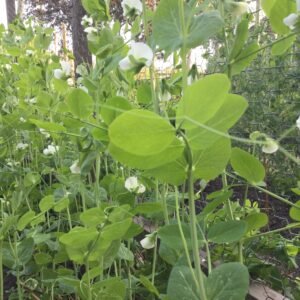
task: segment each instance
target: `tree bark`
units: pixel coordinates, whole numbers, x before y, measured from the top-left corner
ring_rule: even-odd
[[[72,10],[72,34],[73,48],[73,52],[75,59],[75,68],[82,63],[87,63],[85,64],[91,65],[92,63],[92,57],[88,49],[88,46],[87,37],[83,27],[81,24],[82,17],[85,15],[85,11],[82,5],[80,0],[72,0],[73,5]]]
[[[13,0],[6,0],[6,6],[7,20],[8,24],[12,23],[16,17],[16,12],[15,1]]]

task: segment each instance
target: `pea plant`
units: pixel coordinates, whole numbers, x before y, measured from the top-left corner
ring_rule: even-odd
[[[52,39],[52,30],[32,25],[30,21],[17,21],[6,30],[1,27],[0,70],[1,131],[0,144],[1,199],[0,256],[0,300],[4,299],[6,277],[12,276],[17,282],[11,289],[9,299],[193,299],[198,300],[245,299],[249,289],[250,279],[246,257],[252,242],[300,226],[300,202],[294,203],[265,189],[265,167],[255,155],[261,151],[273,156],[279,150],[297,166],[300,160],[284,149],[279,139],[271,138],[268,133],[254,132],[247,138],[236,137],[229,132],[247,110],[247,99],[231,92],[231,79],[247,67],[262,49],[256,41],[247,42],[251,16],[245,3],[231,1],[161,0],[155,11],[148,10],[145,0],[122,1],[126,25],[111,19],[108,1],[81,0],[88,15],[81,21],[88,36],[89,50],[96,58],[94,66],[79,65],[75,71],[70,63],[71,53],[63,59],[48,50]],[[298,37],[299,21],[296,2],[291,0],[263,1],[264,10],[278,39],[268,46],[284,54]],[[285,203],[289,208],[292,222],[285,227],[267,232],[268,216],[249,201],[247,191],[251,186]],[[224,51],[222,72],[200,77],[188,64],[189,53],[195,48],[206,45],[212,39],[218,39]],[[168,78],[158,79],[154,65],[158,53],[174,57],[174,72]],[[223,185],[208,195],[205,204],[199,200],[209,182],[219,176]],[[233,195],[235,182],[243,182],[246,187],[244,199],[236,199]],[[290,257],[296,257],[300,246],[290,244]],[[238,142],[247,145],[249,152],[237,147]],[[300,129],[299,119],[289,131]],[[299,187],[292,190],[300,195]]]

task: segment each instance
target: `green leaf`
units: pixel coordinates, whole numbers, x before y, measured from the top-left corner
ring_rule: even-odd
[[[271,51],[272,55],[277,56],[283,55],[293,44],[296,40],[296,35],[294,35],[280,41],[273,45]]]
[[[247,231],[249,232],[253,230],[257,230],[267,225],[268,223],[268,215],[267,215],[264,213],[253,213],[249,215],[243,220],[247,222]]]
[[[165,149],[161,152],[154,155],[144,156],[140,156],[131,154],[126,152],[121,149],[110,143],[108,149],[113,158],[125,165],[133,168],[144,169],[142,170],[151,169],[163,165],[175,160],[181,156],[184,150],[184,146],[182,142],[176,138],[174,138],[173,142]]]
[[[236,58],[240,53],[241,52],[248,37],[248,30],[249,22],[248,18],[245,18],[241,20],[237,27],[236,31],[235,38],[230,55],[230,60],[232,60]]]
[[[113,121],[109,128],[109,136],[112,143],[117,147],[129,153],[142,156],[153,155],[159,153],[168,147],[173,142],[175,135],[175,129],[164,119],[156,114],[149,111],[135,109],[125,112]]]
[[[139,278],[140,281],[147,290],[151,293],[157,296],[158,297],[160,297],[159,292],[157,289],[151,282],[147,277],[141,275]]]
[[[230,66],[231,70],[231,74],[232,76],[238,74],[251,64],[250,63],[256,58],[256,57],[260,48],[257,42],[252,42],[252,43],[245,47],[236,58],[232,61]]]
[[[244,236],[247,230],[247,223],[243,221],[239,221],[235,220],[236,221],[219,222],[211,226],[209,229],[207,237],[211,242],[219,244],[226,243],[230,243],[238,241]]]
[[[126,111],[132,109],[131,105],[125,98],[121,97],[115,97],[108,99],[106,103],[104,103],[101,109],[101,115],[104,121],[107,125],[110,125],[114,120],[117,117]]]
[[[134,254],[123,244],[122,243],[118,251],[118,258],[121,259],[126,260],[132,262],[134,261]]]
[[[158,202],[146,202],[142,203],[139,203],[134,209],[132,213],[135,214],[146,214],[144,215],[151,214],[161,212],[163,209],[162,204]]]
[[[68,106],[71,113],[75,116],[81,119],[82,118],[86,118],[92,115],[94,107],[94,103],[92,98],[85,92],[83,90],[78,88],[79,89],[72,89],[70,93],[68,95],[66,99],[66,102]]]
[[[27,238],[21,241],[22,242],[17,243],[17,255],[19,262],[19,263],[24,265],[29,262],[33,255],[34,247],[34,240],[31,238]]]
[[[39,203],[39,207],[41,211],[41,212],[45,212],[51,209],[55,205],[54,196],[52,195],[48,195],[50,196],[45,196],[44,199],[43,197]]]
[[[215,130],[222,133],[226,133],[239,119],[244,113],[248,106],[248,102],[241,96],[232,94],[228,94],[224,102],[220,108],[210,120],[205,123],[206,128],[199,127],[185,131],[190,143],[190,146],[194,149],[204,149],[212,146],[217,140],[221,138],[221,135],[211,130]]]
[[[199,294],[192,274],[189,268],[185,266],[175,266],[172,270],[169,278],[167,290],[167,294],[169,299],[176,300],[197,300],[201,299]],[[209,299],[212,300],[214,299]]]
[[[232,151],[231,160],[231,164],[233,168],[240,176],[244,178],[251,183],[258,183],[263,181],[265,176],[265,171],[264,167],[259,160],[247,152],[241,149],[237,148],[233,148]]]
[[[206,283],[206,291],[208,300],[241,300],[245,299],[248,291],[249,285],[249,276],[248,272],[247,267],[239,263],[226,263],[214,269],[208,277]]]
[[[27,187],[31,187],[36,185],[40,183],[41,179],[39,174],[37,173],[30,173],[26,174],[26,175],[24,179],[24,186]]]
[[[96,207],[94,208],[93,208],[86,210],[80,214],[80,219],[83,223],[85,225],[88,227],[95,227],[105,221],[106,217],[102,209],[97,207]]]
[[[56,123],[43,121],[34,119],[29,119],[30,122],[35,125],[39,128],[45,129],[47,132],[48,130],[50,135],[54,134],[51,132],[56,132],[58,133],[67,131],[65,127],[61,125]]]
[[[144,104],[146,105],[152,102],[152,94],[150,84],[146,83],[144,83],[140,85],[137,90],[137,100],[139,104]]]
[[[218,11],[213,11],[205,12],[199,15],[195,15],[195,11],[187,4],[184,5],[184,14],[186,33],[184,32],[180,16],[180,6],[178,1],[170,0],[161,0],[153,17],[153,34],[155,42],[159,45],[160,48],[170,53],[179,49],[184,45],[188,48],[196,47],[206,41],[220,31],[223,26],[223,21]]]
[[[198,151],[195,151],[194,156],[194,164],[195,168],[194,173],[194,179],[202,178],[200,179],[210,180],[215,178],[224,171],[228,162],[230,158],[231,152],[231,141],[226,138],[221,138],[210,147],[206,149]]]
[[[222,74],[212,74],[214,75],[209,75],[191,85],[187,87],[185,94],[178,106],[176,120],[177,126],[181,125],[183,127],[187,129],[198,128],[197,123],[204,124],[214,116],[221,107],[228,96],[228,92],[230,88],[230,82],[226,75]]]
[[[118,222],[105,226],[101,233],[101,237],[104,239],[111,241],[122,239],[125,234],[126,234],[132,223],[132,219],[130,218],[125,219],[125,220]]]
[[[292,219],[296,221],[300,221],[300,208],[293,207],[292,206],[289,212],[289,214],[291,218]],[[300,200],[296,202],[295,205],[299,206],[300,207]]]
[[[95,299],[102,300],[121,300],[125,299],[126,293],[126,288],[125,284],[121,279],[121,278],[116,277],[114,278],[107,279],[97,283],[93,284],[92,289],[92,293],[96,295]]]
[[[158,236],[166,246],[179,251],[183,250],[183,245],[178,224],[169,224],[171,225],[166,225],[162,227],[158,230]],[[183,223],[182,226],[182,230],[186,240],[188,248],[192,250],[192,239],[191,237],[189,225]],[[203,240],[199,235],[198,237],[199,241]]]
[[[20,231],[24,230],[25,227],[33,220],[35,216],[35,212],[31,210],[29,211],[22,216],[18,221],[17,225],[17,229]]]
[[[41,265],[45,265],[50,263],[51,261],[52,263],[52,256],[47,253],[38,253],[34,255],[34,257],[36,264]]]
[[[55,212],[59,212],[63,211],[63,210],[68,208],[70,200],[69,202],[69,198],[63,198],[61,199],[57,202],[55,203],[54,208],[53,208]]]

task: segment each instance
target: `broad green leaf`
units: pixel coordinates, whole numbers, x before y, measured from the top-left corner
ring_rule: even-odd
[[[104,239],[111,241],[122,239],[127,232],[130,227],[132,223],[132,219],[130,218],[125,219],[125,220],[118,222],[105,226],[101,233],[101,237]]]
[[[184,183],[186,179],[186,170],[187,164],[185,159],[183,155],[182,157],[181,157],[175,161],[158,167],[153,169],[147,170],[145,171],[145,175],[148,176],[154,177],[160,181],[166,183],[172,184],[175,185],[179,185]]]
[[[132,262],[134,261],[134,254],[122,243],[120,246],[119,251],[118,249],[118,254],[117,254],[119,259],[126,260]]]
[[[35,125],[39,128],[45,129],[51,135],[54,133],[52,132],[56,133],[65,132],[66,130],[66,128],[65,127],[61,125],[56,123],[43,121],[34,119],[29,119],[30,122]]]
[[[209,228],[207,237],[209,241],[219,244],[226,243],[230,243],[238,241],[244,236],[247,230],[247,223],[244,221],[239,221],[235,220],[237,221],[228,221],[224,222],[222,221],[217,223],[213,225]]]
[[[183,98],[179,104],[177,111],[177,122],[177,127],[181,125],[183,127],[187,129],[195,128],[199,128],[198,123],[204,124],[213,117],[216,113],[221,107],[226,99],[230,88],[230,82],[226,75],[222,74],[212,74],[214,75],[209,75],[191,85],[187,87]]]
[[[265,176],[265,171],[264,167],[259,160],[247,152],[241,149],[237,148],[233,148],[232,151],[231,160],[231,164],[233,168],[240,176],[244,178],[251,183],[258,183],[263,181]]]
[[[219,139],[222,137],[218,132],[223,133],[227,133],[227,130],[231,128],[239,119],[244,113],[248,106],[248,102],[241,96],[232,94],[228,94],[223,104],[211,119],[204,124],[207,128],[200,127],[187,130],[186,134],[190,143],[190,146],[194,149],[204,149],[209,147]]]
[[[39,207],[41,211],[41,212],[45,212],[52,208],[55,204],[54,197],[53,195],[48,195],[41,199],[41,201],[39,203]]]
[[[93,208],[86,210],[80,214],[80,219],[83,223],[85,225],[88,227],[95,227],[105,221],[106,217],[102,209],[97,207],[96,207],[94,208]]]
[[[134,109],[124,113],[115,119],[109,128],[109,136],[111,141],[116,147],[120,148],[126,152],[137,155],[144,156],[153,155],[159,153],[168,147],[173,142],[175,135],[175,129],[164,119],[156,114],[149,111]]]
[[[178,224],[169,224],[171,225],[166,225],[162,227],[158,230],[158,236],[166,246],[178,251],[183,250],[183,244]],[[184,223],[182,223],[182,230],[187,243],[188,248],[192,250],[192,240],[189,225]],[[199,232],[198,239],[199,241],[203,240]]]
[[[69,204],[69,198],[63,198],[61,199],[57,202],[55,204],[53,208],[55,212],[59,212],[63,211],[63,210],[68,208]]]
[[[283,55],[293,44],[296,40],[296,35],[293,35],[278,42],[272,46],[272,50],[271,51],[272,55],[277,56]]]
[[[41,179],[39,174],[37,173],[30,173],[26,174],[26,175],[24,179],[24,186],[27,187],[31,187],[36,185],[40,183]]]
[[[194,154],[194,161],[193,163],[195,167],[194,174],[194,179],[200,179],[210,180],[215,178],[224,171],[230,158],[231,152],[231,141],[226,138],[221,138],[211,146],[203,150],[197,151]]]
[[[292,13],[296,13],[296,1],[290,0],[275,0],[273,5],[269,11],[268,12],[270,13],[266,15],[269,17],[271,26],[274,31],[279,34],[283,35],[289,33],[290,31],[289,27],[287,26],[283,23],[283,19]]]
[[[151,214],[161,212],[163,209],[162,204],[159,202],[146,202],[142,203],[139,203],[134,209],[132,213],[135,214],[146,214],[144,215]]]
[[[52,256],[47,253],[38,253],[34,255],[34,259],[36,263],[36,264],[41,265],[45,265],[50,263],[51,261],[52,263]]]
[[[14,228],[17,223],[18,218],[17,216],[9,215],[7,216],[3,216],[2,221],[2,223],[0,229],[0,241],[4,238],[11,228]]]
[[[71,113],[75,116],[81,119],[82,118],[86,118],[92,115],[94,107],[94,103],[92,98],[85,92],[81,89],[77,88],[79,89],[72,89],[70,93],[67,95],[66,102],[68,106]]]
[[[183,24],[181,24],[179,1],[169,0],[161,0],[153,17],[153,34],[155,42],[159,45],[159,47],[169,53],[170,53],[179,49],[184,45],[188,48],[193,48],[198,46],[213,36],[221,30],[223,26],[223,21],[220,15],[217,11],[211,11],[203,13],[199,15],[195,15],[195,11],[187,4],[184,5],[184,18],[186,30],[186,34],[183,29]]]
[[[247,231],[249,232],[253,230],[257,230],[267,225],[268,223],[268,215],[267,215],[264,213],[252,213],[245,218],[244,221],[247,222]]]
[[[17,255],[19,262],[19,263],[24,265],[29,262],[33,255],[34,247],[34,241],[31,237],[25,239],[20,242],[17,243]]]
[[[235,75],[238,74],[251,64],[250,63],[256,58],[259,48],[260,48],[257,42],[252,42],[252,43],[246,46],[235,59],[231,62],[230,67],[231,75]]]
[[[169,278],[167,290],[167,294],[169,299],[176,300],[197,300],[201,299],[199,294],[192,274],[189,268],[185,266],[175,266],[172,270]],[[213,300],[212,298],[208,300]]]
[[[299,221],[300,223],[300,208],[292,207],[291,208],[289,212],[289,214],[291,218],[292,219],[296,221]],[[295,204],[300,207],[300,200],[295,203]]]
[[[93,284],[92,288],[92,292],[95,296],[94,300],[121,300],[125,299],[126,293],[126,286],[124,282],[118,277],[113,278],[107,279],[97,283]]]
[[[142,169],[146,170],[147,169],[151,169],[168,163],[174,161],[182,155],[184,148],[184,146],[182,142],[176,138],[174,138],[173,142],[165,149],[161,152],[154,155],[144,156],[140,156],[131,154],[126,152],[121,149],[110,143],[108,149],[113,158],[125,165],[134,168]]]
[[[25,227],[33,220],[35,216],[35,212],[31,210],[29,211],[22,216],[18,221],[17,225],[17,229],[20,231],[24,230]]]
[[[125,98],[121,97],[114,97],[109,99],[103,104],[103,105],[101,109],[101,115],[104,121],[107,125],[110,125],[113,121],[113,120],[124,112],[133,108],[132,107],[131,105]]]
[[[241,300],[245,299],[248,291],[249,285],[249,276],[248,272],[247,267],[239,263],[227,263],[223,264],[212,271],[208,277],[206,283],[206,291],[208,300]]]

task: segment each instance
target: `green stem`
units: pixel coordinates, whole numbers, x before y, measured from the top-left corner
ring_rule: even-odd
[[[91,291],[92,293],[91,286],[90,274],[89,269],[89,263],[88,258],[87,258],[85,263],[86,267],[88,286],[88,300],[92,300],[92,295]]]
[[[167,225],[169,225],[170,221],[169,222],[169,217],[167,204],[166,197],[167,192],[166,191],[165,185],[163,185],[163,189],[161,197],[162,201],[164,216],[166,226]]]
[[[183,133],[181,133],[186,145],[187,154],[188,168],[187,174],[188,190],[189,207],[190,217],[190,223],[191,235],[193,255],[197,281],[199,282],[200,289],[199,291],[201,300],[207,300],[206,292],[205,287],[204,280],[204,276],[201,269],[200,258],[198,238],[197,231],[197,222],[194,197],[194,192],[193,169],[193,158],[192,151],[189,144],[187,139]]]
[[[226,200],[226,205],[227,213],[230,219],[230,220],[234,220],[234,217],[231,205],[230,199],[228,197]],[[228,186],[226,173],[222,173],[222,178],[223,188],[227,188],[227,186]]]
[[[242,240],[247,240],[261,237],[274,234],[277,233],[287,230],[300,227],[300,222],[296,222],[298,223],[293,223],[286,226],[282,228],[281,228],[266,232],[251,236],[247,237],[246,237]]]
[[[2,251],[0,251],[0,300],[4,300],[4,289],[3,272],[3,262]],[[0,241],[0,248],[1,250],[3,246],[3,242],[1,239]]]
[[[176,216],[181,239],[183,244],[183,246],[187,260],[187,262],[194,280],[197,287],[200,289],[199,284],[195,275],[194,269],[193,269],[187,244],[182,227],[182,223],[181,223],[179,207],[178,189],[179,188],[175,187],[175,198]]]
[[[155,285],[155,275],[156,271],[157,255],[157,235],[155,239],[155,244],[153,256],[152,270],[151,281],[152,284]]]
[[[100,175],[101,161],[100,154],[98,154],[96,160],[96,167],[95,178],[96,176],[95,181],[96,193],[97,201],[97,205],[98,207],[101,203],[100,196],[100,187],[99,183],[100,179]]]

